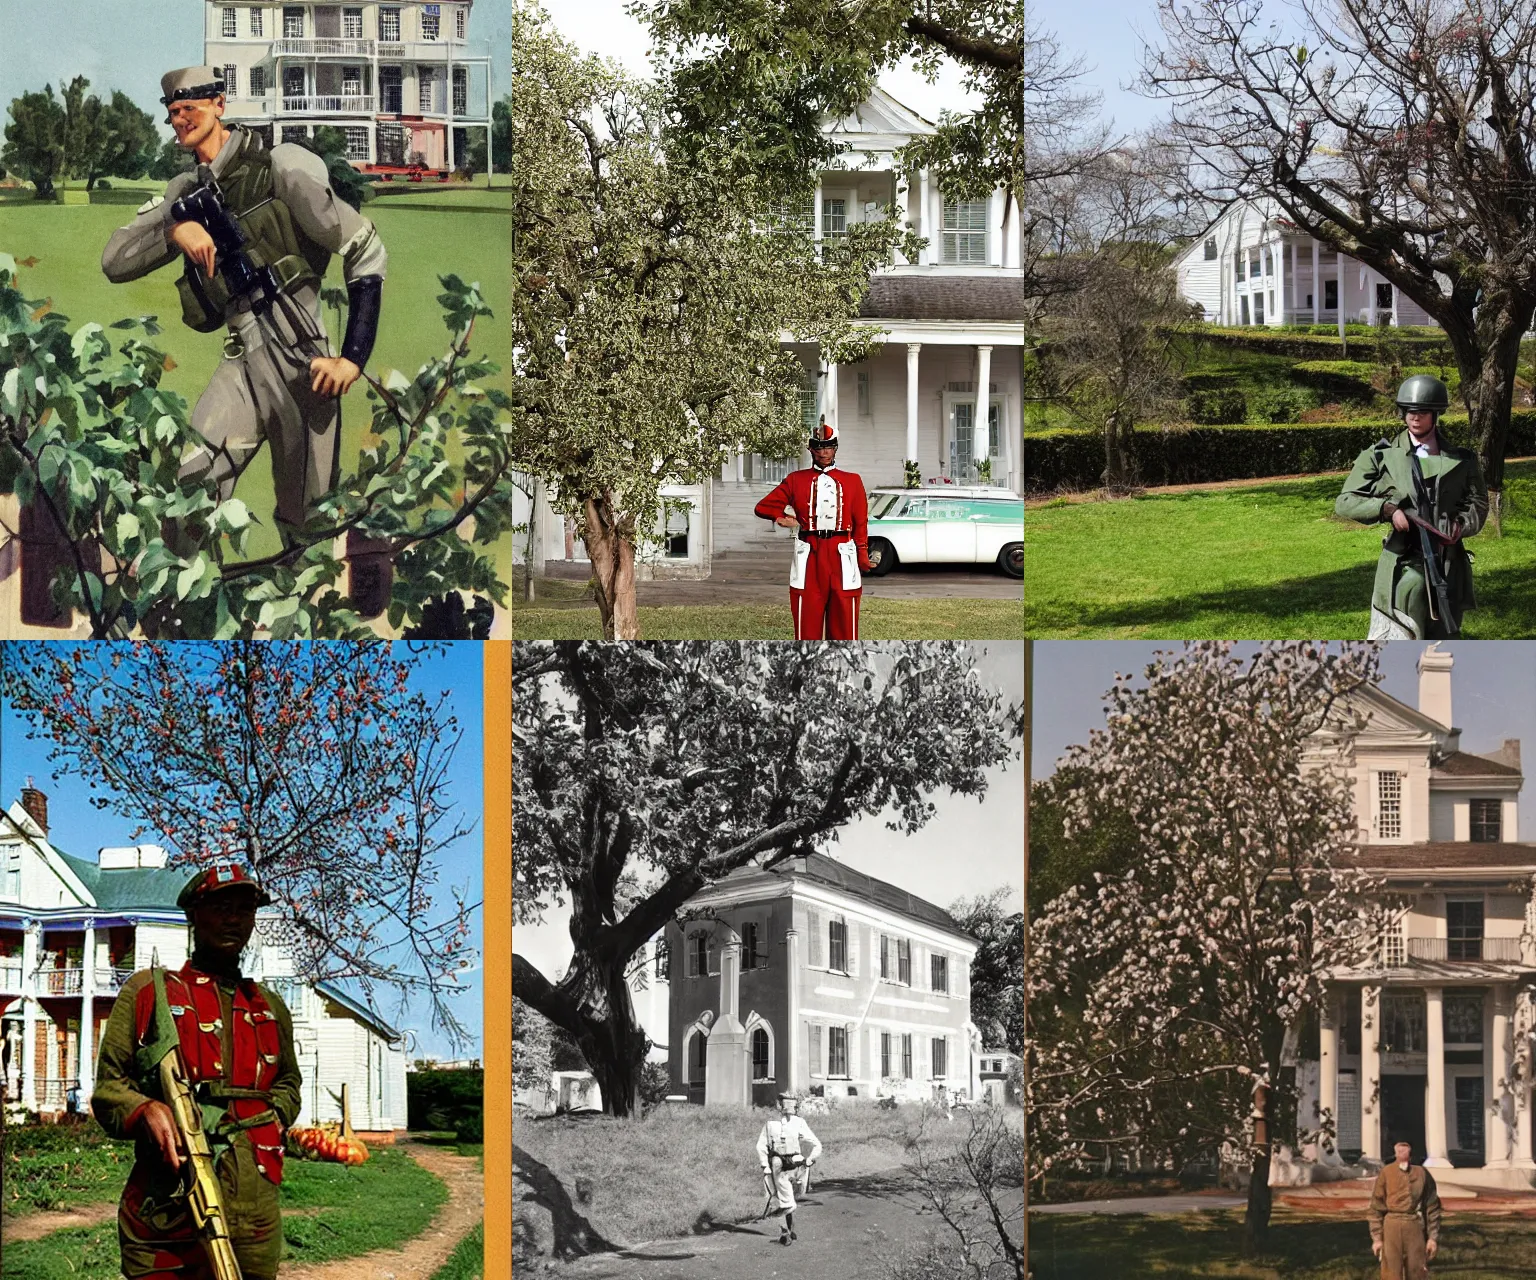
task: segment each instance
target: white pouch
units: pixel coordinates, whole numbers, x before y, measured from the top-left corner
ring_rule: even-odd
[[[861,589],[861,578],[857,556],[857,544],[850,540],[839,545],[839,554],[841,562],[842,589],[847,590]]]
[[[792,589],[805,589],[806,570],[810,554],[810,544],[798,538],[795,544],[791,567],[789,584]]]

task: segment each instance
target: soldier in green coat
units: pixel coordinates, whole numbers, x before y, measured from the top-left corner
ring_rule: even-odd
[[[1403,381],[1396,402],[1406,429],[1391,440],[1383,439],[1359,455],[1335,505],[1337,515],[1364,523],[1391,522],[1378,563],[1371,605],[1370,639],[1416,638],[1425,639],[1449,638],[1458,632],[1464,611],[1475,606],[1470,556],[1462,540],[1477,533],[1485,521],[1490,500],[1475,452],[1448,443],[1438,430],[1438,419],[1449,407],[1448,391],[1441,379],[1420,373]],[[1432,539],[1447,583],[1453,617],[1443,617],[1426,578],[1420,534],[1407,515],[1411,513],[1440,529],[1450,540],[1448,545]],[[1414,496],[1413,459],[1417,459],[1430,509],[1420,510]]]

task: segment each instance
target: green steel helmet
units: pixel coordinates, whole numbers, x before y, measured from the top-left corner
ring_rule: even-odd
[[[1417,374],[1406,379],[1397,390],[1396,403],[1399,410],[1405,413],[1411,410],[1444,413],[1449,409],[1449,398],[1447,386],[1438,378],[1427,374]]]

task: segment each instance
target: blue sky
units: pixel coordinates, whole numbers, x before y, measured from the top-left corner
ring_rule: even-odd
[[[449,714],[456,715],[464,731],[451,768],[451,788],[444,802],[457,809],[461,824],[472,827],[471,834],[446,848],[441,862],[438,901],[451,902],[448,885],[464,887],[467,901],[480,902],[483,890],[483,711],[482,706],[483,656],[480,642],[457,642],[446,647],[446,652],[424,655],[412,678],[411,687],[433,699],[441,692],[449,693]],[[63,851],[91,862],[101,847],[131,844],[132,823],[109,810],[94,809],[84,780],[75,775],[57,776],[48,761],[49,742],[27,738],[25,719],[0,699],[0,806],[10,808],[29,775],[49,797],[50,842]],[[468,972],[460,976],[464,991],[454,1008],[472,1036],[470,1048],[455,1053],[446,1041],[432,1032],[426,1010],[408,1005],[401,1013],[387,995],[381,1012],[396,1028],[415,1032],[418,1056],[481,1057],[483,967],[477,954]],[[477,911],[475,923],[476,949],[478,954],[481,922]],[[146,833],[140,840],[152,844],[154,837]]]
[[[0,0],[0,49],[0,112],[24,90],[38,90],[50,82],[56,91],[79,73],[91,80],[91,90],[106,100],[113,89],[121,89],[155,118],[163,138],[172,137],[169,128],[161,123],[159,77],[172,68],[203,63],[204,0]],[[510,5],[507,0],[477,0],[471,11],[468,38],[491,42],[493,98],[510,92]]]
[[[1049,776],[1069,744],[1086,742],[1090,730],[1103,725],[1102,694],[1112,685],[1116,670],[1138,676],[1157,650],[1179,649],[1178,642],[1104,641],[1037,642],[1035,651],[1032,774],[1037,778]],[[1455,659],[1452,671],[1452,713],[1464,750],[1479,754],[1497,750],[1505,738],[1522,739],[1522,765],[1529,771],[1536,756],[1536,647],[1519,641],[1450,641],[1440,646]],[[1415,665],[1422,642],[1398,641],[1388,644],[1382,657],[1383,691],[1416,708],[1419,683]],[[1536,796],[1529,784],[1522,792],[1520,804],[1521,835],[1526,840],[1536,839]]]

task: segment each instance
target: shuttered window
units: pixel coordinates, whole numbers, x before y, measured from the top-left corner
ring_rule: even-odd
[[[935,954],[930,957],[931,990],[937,993],[948,993],[947,956]]]
[[[832,1076],[848,1076],[848,1042],[847,1029],[843,1027],[830,1027],[828,1044],[829,1052],[827,1075]]]
[[[758,967],[758,947],[759,927],[756,922],[748,922],[743,924],[741,934],[742,941],[741,952],[742,959],[741,966],[743,971],[754,969]]]
[[[897,943],[898,957],[898,981],[909,986],[911,985],[911,942],[906,939],[899,939]]]
[[[721,949],[718,941],[714,936],[710,936],[707,943],[708,975],[717,976],[720,971],[720,959]]]
[[[690,936],[688,950],[688,977],[702,977],[707,972],[707,935],[702,932],[696,932]]]
[[[880,953],[880,979],[887,979],[891,978],[890,959],[890,946],[891,940],[887,935],[881,934],[879,939]]]
[[[910,1033],[902,1035],[902,1077],[906,1079],[913,1079],[913,1054],[912,1035]]]
[[[848,928],[843,918],[829,920],[829,968],[835,971],[848,972],[847,958],[848,944],[847,934]]]
[[[822,1027],[817,1024],[811,1024],[809,1028],[810,1074],[814,1076],[823,1076],[822,1057]]]
[[[772,1076],[769,1054],[769,1042],[766,1030],[760,1027],[753,1031],[752,1043],[753,1079],[757,1081],[769,1080]]]
[[[819,968],[824,967],[823,953],[823,942],[819,912],[811,911],[807,913],[809,945],[808,963],[810,967]]]
[[[891,1033],[881,1032],[881,1062],[880,1073],[882,1078],[891,1077]]]
[[[932,1074],[935,1079],[942,1078],[947,1075],[947,1039],[943,1037],[933,1037],[931,1045],[931,1054]]]

